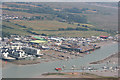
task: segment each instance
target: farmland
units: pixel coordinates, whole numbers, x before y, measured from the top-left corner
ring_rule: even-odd
[[[42,34],[43,33],[55,36],[59,36],[63,37],[61,36],[68,37],[68,36],[71,37],[87,37],[96,36],[105,35],[109,35],[109,34],[105,32],[91,31],[41,31],[38,33]]]
[[[99,3],[99,6],[96,6],[97,3],[3,3],[3,14],[7,15],[16,16],[20,18],[21,19],[3,20],[3,36],[9,34],[29,35],[32,34],[42,34],[50,36],[60,36],[79,37],[87,37],[91,36],[108,35],[114,35],[118,28],[117,23],[118,23],[117,18],[117,11],[116,4],[108,3],[106,8],[105,4]],[[115,6],[110,6],[113,5]],[[101,6],[102,5],[104,6]],[[77,29],[78,28],[80,29]]]
[[[79,23],[71,24],[65,23],[56,21],[52,21],[48,20],[40,21],[41,20],[37,21],[39,20],[35,21],[36,20],[32,21],[18,20],[14,20],[10,22],[15,24],[16,23],[17,24],[24,25],[31,28],[38,30],[38,29],[41,30],[58,30],[58,28],[65,28],[70,27],[74,28],[78,26],[76,25]],[[81,23],[80,25],[87,25],[91,27],[95,27],[94,26],[89,24],[85,24]]]
[[[90,8],[88,9],[90,10],[83,13],[75,13],[80,15],[82,14],[86,15],[88,20],[88,24],[89,23],[97,27],[97,28],[109,30],[118,30],[118,14],[117,3],[112,2],[110,3],[90,3],[92,2],[86,3],[79,3],[73,2],[75,3],[68,3],[70,4],[63,3],[59,4],[61,3],[57,3],[53,5],[53,3],[43,3],[46,4],[52,7],[53,8],[58,8],[59,5],[59,8],[69,8],[71,9],[75,7],[76,8],[80,8],[78,9],[85,8]],[[92,10],[96,10],[96,12],[92,12]],[[38,4],[42,4],[40,3],[35,3]],[[99,5],[100,4],[102,5]],[[108,5],[110,6],[107,6]]]
[[[51,36],[51,35],[56,36],[63,36],[68,37],[66,36],[75,37],[82,37],[80,36],[85,37],[89,37],[93,35],[94,36],[104,35],[108,35],[109,34],[105,32],[91,31],[74,31],[76,30],[72,31],[57,31],[59,27],[60,28],[65,28],[70,27],[74,28],[78,26],[76,25],[77,23],[72,25],[72,24],[63,23],[56,21],[30,21],[18,20],[20,21],[16,20],[12,20],[11,22],[3,22],[3,26],[4,25],[11,27],[11,29],[9,29],[4,27],[3,30],[4,32],[8,32],[14,34],[27,35],[31,33],[24,31],[31,28],[33,30],[31,31],[39,34],[45,34]],[[87,25],[91,27],[95,27],[94,26],[87,24],[80,24],[83,25]],[[23,25],[21,26],[26,26],[26,28],[21,27],[15,24]],[[82,27],[81,25],[80,27]]]

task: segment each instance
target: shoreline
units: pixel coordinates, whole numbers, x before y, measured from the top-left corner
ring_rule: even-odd
[[[53,55],[45,55],[45,57],[39,59],[35,59],[35,60],[19,60],[18,61],[16,60],[17,61],[9,62],[9,63],[16,64],[16,65],[32,65],[32,64],[40,64],[40,63],[51,62],[51,61],[58,61],[58,60],[67,60],[67,58],[58,57],[55,55],[54,57]],[[104,41],[105,42],[93,43],[94,44],[100,45],[101,47],[109,44],[112,44],[115,43],[115,41]],[[75,59],[75,58],[83,57],[90,54],[86,54],[86,53],[79,53],[79,55],[78,56],[75,56],[71,58],[70,59]],[[51,51],[51,53],[62,54],[60,52]],[[50,51],[42,51],[46,53],[50,53]],[[70,56],[70,54],[66,53],[67,55]],[[6,61],[2,60],[3,62],[6,62]],[[68,59],[69,60],[69,59]],[[8,61],[7,62],[8,62]]]
[[[31,77],[37,78],[37,76],[42,76],[40,75],[44,73],[44,72],[48,72],[48,70],[42,72],[38,72],[33,76]],[[26,64],[22,66],[17,65],[15,66],[22,67],[25,68],[23,67],[27,68],[26,65],[28,64]],[[107,45],[108,44],[107,46],[111,45],[117,45],[109,42],[110,43],[109,45],[107,41]],[[52,69],[56,68],[54,67],[50,69],[52,73],[53,72],[55,71],[51,70]],[[5,66],[6,68],[10,67],[9,65],[8,67],[6,66],[10,64],[8,64],[6,65]],[[38,65],[43,65],[39,63],[38,63]],[[57,59],[53,60],[56,61],[56,60]],[[11,63],[10,63],[11,65],[13,64]],[[47,64],[46,62],[45,66]],[[36,65],[35,65],[36,67],[38,66]],[[41,67],[40,71],[42,69]],[[32,66],[31,63],[30,65]],[[103,44],[102,42],[101,44]],[[105,41],[105,43],[106,43],[106,42]],[[88,56],[89,56],[89,55],[88,54]],[[14,65],[15,65],[15,64],[14,63]],[[29,65],[28,66],[29,68]],[[33,64],[33,66],[34,66],[34,65]],[[31,67],[30,66],[30,68],[31,68]],[[44,67],[43,66],[43,68],[44,68]],[[33,71],[34,71],[34,70],[33,69]],[[42,77],[40,77],[40,78],[41,78]]]
[[[94,71],[86,72],[87,73],[95,75],[96,74],[98,76],[105,77],[116,78],[116,75],[113,74],[117,74],[117,72],[112,72],[112,75],[111,72],[112,71],[103,71],[105,70],[101,71],[96,71],[98,70]],[[97,43],[100,45],[105,46],[105,45],[117,43],[118,42],[112,41],[109,41],[105,42]],[[110,55],[107,57],[107,59],[106,58],[102,60],[104,62],[105,61],[109,59],[117,56],[118,54],[119,53],[115,53]],[[49,78],[50,77],[51,78],[55,77],[56,78],[60,78],[61,77],[66,78],[65,76],[60,76],[56,75],[58,76],[54,75],[56,76],[52,75],[50,76],[46,76]],[[41,74],[42,75],[36,77],[40,78],[42,78],[46,77]],[[110,73],[111,76],[107,75],[108,74]],[[66,72],[64,73],[69,73],[70,72]],[[100,60],[97,62],[101,61],[101,60]],[[70,77],[67,77],[67,79],[68,78]],[[96,62],[98,61],[94,61]],[[63,73],[65,72],[61,72]],[[82,73],[81,71],[80,73]],[[76,78],[75,76],[74,78]],[[92,63],[92,62],[91,61],[91,63]],[[52,73],[52,72],[51,71],[51,73]],[[47,74],[47,73],[46,72],[46,74]],[[102,63],[102,62],[101,62],[101,63]]]
[[[101,60],[99,60],[94,62],[88,63],[91,64],[99,64],[104,63],[104,62],[109,60],[110,59],[115,57],[116,59],[119,53],[115,53],[113,54],[112,54],[109,56]]]
[[[102,78],[102,77],[97,75],[84,72],[73,72],[75,73],[71,72],[55,72],[51,73],[45,73],[39,76],[35,77],[36,78]]]
[[[117,78],[117,76],[109,76],[107,75],[106,74],[108,74],[110,72],[105,72],[107,73],[101,72],[96,72],[100,74],[95,74],[94,72],[52,72],[50,73],[45,73],[39,76],[33,77],[34,78]],[[102,76],[101,73],[103,74]],[[105,75],[107,76],[105,76],[104,76],[105,73]],[[114,73],[113,72],[113,74],[114,74]]]

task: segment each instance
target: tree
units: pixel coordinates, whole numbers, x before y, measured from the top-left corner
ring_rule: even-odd
[[[76,25],[79,26],[80,26],[80,24]]]
[[[57,29],[60,31],[64,31],[66,29],[62,28]]]

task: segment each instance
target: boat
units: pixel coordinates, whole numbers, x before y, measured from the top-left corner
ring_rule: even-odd
[[[55,70],[59,71],[63,69],[61,68],[55,68]]]
[[[17,60],[15,58],[9,57],[2,57],[2,61],[3,60],[11,62]]]
[[[19,57],[17,58],[15,59],[17,60],[25,60],[26,57]]]

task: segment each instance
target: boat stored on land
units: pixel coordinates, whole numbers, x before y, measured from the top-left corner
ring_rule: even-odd
[[[9,57],[2,57],[2,61],[3,60],[11,62],[17,60],[15,58]]]

